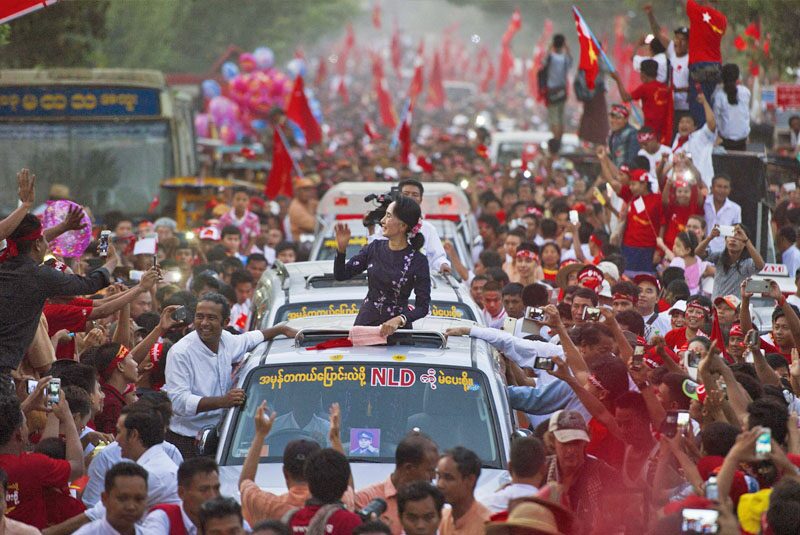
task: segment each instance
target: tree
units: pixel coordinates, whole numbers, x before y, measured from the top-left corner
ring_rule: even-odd
[[[0,43],[3,43],[3,32],[6,41],[0,54],[0,67],[10,68],[63,67],[87,67],[94,66],[93,58],[98,44],[105,36],[105,21],[109,0],[96,0],[89,2],[60,2],[47,8],[17,19],[8,24],[5,30],[0,25]]]

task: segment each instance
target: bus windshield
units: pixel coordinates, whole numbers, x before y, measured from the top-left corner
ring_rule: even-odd
[[[393,463],[396,446],[408,432],[416,428],[432,437],[441,451],[460,445],[467,445],[490,467],[500,467],[498,423],[494,419],[487,379],[479,370],[431,366],[373,363],[349,363],[332,365],[282,365],[260,367],[253,371],[246,382],[247,402],[244,410],[238,411],[233,429],[233,440],[223,459],[224,464],[242,464],[253,438],[255,409],[264,401],[277,416],[262,448],[261,462],[282,462],[283,449],[291,441],[301,439],[314,440],[327,447],[330,426],[328,412],[331,403],[339,403],[341,411],[341,441],[351,460],[358,462],[378,462]]]

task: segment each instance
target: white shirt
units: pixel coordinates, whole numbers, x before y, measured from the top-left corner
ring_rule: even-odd
[[[716,119],[717,129],[720,137],[731,140],[742,140],[748,138],[750,131],[750,113],[749,111],[751,95],[749,89],[743,85],[737,85],[737,104],[733,105],[729,103],[727,95],[720,84],[717,88],[712,96],[712,107]]]
[[[707,195],[704,202],[704,211],[705,219],[707,224],[706,235],[709,236],[715,225],[726,225],[731,226],[741,223],[741,206],[727,198],[719,211],[715,210],[714,200],[712,195]],[[709,252],[721,252],[725,245],[724,238],[720,236],[712,240],[709,244],[708,248]]]
[[[782,253],[782,262],[787,268],[790,277],[794,277],[794,275],[800,267],[800,249],[798,249],[796,245],[792,245],[792,246]]]
[[[654,193],[659,193],[659,185],[657,175],[657,167],[661,160],[663,153],[671,157],[672,153],[672,149],[668,146],[661,144],[655,154],[648,153],[644,148],[640,148],[637,154],[645,157],[648,159],[650,166],[650,177],[651,191]]]
[[[645,323],[645,338],[649,343],[652,337],[657,335],[663,337],[671,330],[671,323],[669,315],[665,312],[660,314],[654,313],[656,316],[654,320],[653,314],[647,316],[643,318]]]
[[[682,145],[678,147],[679,136],[676,136],[672,146],[673,153],[685,152],[690,154],[693,163],[701,175],[701,177],[708,188],[711,189],[711,182],[714,176],[712,157],[712,153],[716,139],[716,132],[712,132],[708,127],[706,123],[699,129],[690,134],[687,141]]]
[[[251,299],[247,299],[244,303],[235,303],[231,308],[229,325],[240,332],[247,328],[249,315],[252,307]]]
[[[173,411],[170,428],[173,432],[186,437],[195,437],[204,427],[216,424],[223,415],[222,409],[198,413],[197,408],[202,397],[222,397],[232,388],[232,365],[241,361],[245,354],[264,340],[263,332],[254,330],[237,336],[226,331],[222,331],[217,354],[213,353],[201,340],[196,330],[177,342],[169,351],[165,373],[166,383],[164,387],[172,403]]]
[[[515,483],[511,483],[485,498],[482,502],[493,514],[508,510],[509,501],[514,499],[534,496],[538,493],[538,489],[532,485]]]
[[[641,63],[645,60],[651,59],[658,63],[657,77],[657,81],[664,83],[667,81],[667,57],[663,52],[651,57],[650,56],[634,55],[633,58],[633,67],[636,72],[640,72],[641,68]]]
[[[144,533],[153,534],[166,534],[170,533],[170,523],[166,513],[160,510],[156,510],[147,514],[142,525]],[[181,514],[185,530],[188,535],[197,535],[198,531],[196,527],[187,515],[181,503],[180,506]]]
[[[424,238],[424,244],[422,250],[425,253],[428,260],[430,271],[439,272],[442,265],[451,265],[448,259],[437,230],[435,226],[423,218],[420,231]],[[376,226],[375,232],[367,238],[369,243],[376,239],[386,239],[382,234],[382,227]]]
[[[506,318],[507,314],[504,308],[500,312],[497,316],[491,316],[484,308],[482,311],[482,315],[485,323],[488,327],[496,329],[502,329]]]
[[[117,442],[113,442],[100,451],[92,460],[88,468],[88,481],[81,498],[84,504],[88,507],[93,507],[96,503],[100,502],[100,496],[104,489],[105,475],[110,468],[123,460],[121,453],[121,448]],[[160,444],[165,452],[176,465],[180,465],[183,461],[182,453],[171,443],[165,441]]]
[[[181,503],[177,493],[177,476],[178,466],[165,452],[161,444],[156,444],[145,451],[135,462],[148,472],[147,489],[147,509],[159,504]],[[85,511],[86,516],[93,521],[101,519],[105,516],[105,508],[102,502],[98,502],[92,508]]]
[[[75,530],[74,535],[119,535],[119,532],[108,523],[104,515],[104,517],[86,524],[76,531]],[[136,535],[143,534],[149,533],[137,524],[135,524],[134,527]]]
[[[689,58],[688,52],[682,56],[677,56],[675,52],[674,41],[670,40],[666,53],[670,63],[672,71],[672,85],[677,89],[688,89],[689,83],[689,68],[688,64]],[[673,92],[674,110],[689,110],[688,97],[688,92]]]
[[[471,327],[470,332],[470,337],[477,338],[485,341],[502,353],[522,368],[532,368],[536,357],[547,357],[551,358],[555,356],[564,357],[564,351],[562,346],[550,343],[521,338],[504,331],[485,327]]]

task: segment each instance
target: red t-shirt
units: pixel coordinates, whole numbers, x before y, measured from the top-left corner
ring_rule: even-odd
[[[765,351],[765,354],[773,353],[777,353],[782,355],[787,360],[787,364],[791,364],[792,360],[791,352],[787,353],[781,352],[780,348],[768,342],[762,338],[760,348]]]
[[[43,310],[48,323],[48,336],[52,336],[59,331],[63,329],[73,332],[84,332],[85,330],[88,317],[92,310],[92,301],[84,299],[74,299],[68,304],[52,304],[48,303],[44,305]],[[74,359],[75,345],[74,338],[68,342],[63,342],[59,343],[56,349],[56,359]],[[88,301],[89,305],[84,303]]]
[[[329,519],[325,527],[325,533],[332,535],[350,535],[352,530],[363,523],[359,516],[344,509],[339,509]],[[289,523],[290,530],[294,533],[305,531],[314,516],[321,506],[319,505],[307,505],[296,512],[292,517]]]
[[[45,500],[47,504],[47,517],[48,525],[57,525],[84,512],[86,508],[82,501],[72,497],[69,492],[69,488],[62,489],[48,488],[44,490]]]
[[[698,205],[697,198],[698,193],[696,187],[692,187],[691,197],[688,205],[684,206],[680,206],[672,199],[663,212],[662,224],[666,226],[664,237],[664,242],[669,248],[673,247],[675,237],[681,232],[685,231],[689,217],[696,215],[704,215],[703,207]]]
[[[662,139],[668,126],[668,120],[669,116],[672,112],[672,105],[670,97],[670,88],[663,83],[654,80],[649,82],[643,83],[634,89],[631,93],[632,98],[641,101],[644,117],[644,121],[645,125],[651,127],[655,132],[658,138]]]
[[[67,486],[71,470],[70,463],[64,460],[56,460],[41,454],[33,453],[24,453],[20,455],[0,454],[0,467],[6,471],[8,478],[6,497],[6,515],[10,518],[33,526],[43,530],[47,525],[47,505],[44,492],[47,488],[61,489]]]
[[[670,350],[677,351],[681,351],[679,350],[689,342],[686,335],[686,327],[679,328],[670,330],[664,337],[666,345]],[[698,331],[696,336],[709,336],[699,330]]]
[[[658,234],[658,226],[661,221],[661,208],[662,204],[660,195],[651,193],[635,199],[628,186],[623,186],[620,193],[620,197],[629,204],[626,226],[623,239],[623,244],[632,247],[656,247],[656,238]],[[637,212],[638,198],[644,203],[644,208],[641,212]]]
[[[101,389],[105,395],[102,412],[94,416],[93,422],[96,430],[105,433],[116,434],[117,428],[117,421],[121,413],[122,408],[126,404],[123,394],[110,384],[101,383]]]
[[[722,13],[708,6],[699,6],[695,0],[687,0],[686,10],[690,23],[688,49],[690,65],[701,62],[721,62],[721,52],[720,48],[721,40],[727,26],[727,19]]]
[[[612,435],[604,425],[593,417],[588,424],[589,434],[591,439],[586,448],[586,452],[604,461],[616,469],[621,469],[624,460],[625,444],[621,441]]]

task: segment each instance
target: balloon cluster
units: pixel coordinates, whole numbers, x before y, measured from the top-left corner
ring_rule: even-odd
[[[284,107],[293,85],[293,78],[298,74],[303,74],[305,70],[305,61],[293,59],[286,67],[292,78],[274,67],[274,54],[269,47],[260,47],[251,52],[242,53],[238,59],[238,65],[230,60],[221,66],[221,75],[224,81],[222,87],[216,80],[210,79],[203,81],[201,86],[206,105],[206,113],[198,114],[195,119],[196,132],[201,137],[210,137],[214,135],[212,124],[217,128],[216,136],[228,145],[241,140],[244,136],[263,131],[267,125],[265,120],[272,107]]]

